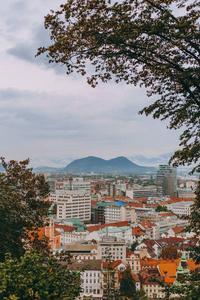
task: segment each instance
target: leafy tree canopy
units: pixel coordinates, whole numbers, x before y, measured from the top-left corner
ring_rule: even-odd
[[[181,165],[197,163],[200,156],[200,123],[199,119],[200,97],[200,88],[199,83],[200,77],[199,58],[200,50],[199,20],[200,14],[199,8],[200,2],[196,0],[125,0],[121,2],[107,0],[67,0],[66,4],[61,5],[60,11],[53,11],[45,17],[45,28],[50,29],[52,46],[39,48],[37,56],[46,52],[50,63],[60,63],[66,66],[68,75],[74,71],[86,76],[86,66],[89,61],[93,67],[93,74],[87,77],[88,83],[95,87],[99,79],[105,82],[113,79],[117,82],[124,81],[128,84],[144,86],[147,90],[147,95],[156,97],[156,101],[140,112],[162,120],[169,119],[169,129],[176,129],[184,126],[184,130],[180,137],[180,144],[181,150],[175,152],[171,160],[176,165]],[[195,168],[200,171],[200,164]]]
[[[80,273],[73,271],[69,271],[66,266],[63,266],[60,262],[60,258],[52,257],[47,257],[42,253],[32,251],[31,253],[27,253],[18,260],[17,258],[13,258],[9,255],[6,255],[5,263],[0,263],[0,299],[21,300],[29,300],[33,299],[44,300],[74,300],[79,294],[81,290],[80,285]]]
[[[135,251],[136,247],[139,245],[138,241],[137,241],[133,242],[133,244],[131,246],[131,251]]]
[[[162,211],[167,212],[168,211],[166,206],[163,206],[159,204],[156,208],[155,211],[157,212],[161,212]]]
[[[134,300],[148,300],[148,298],[144,290],[145,289],[141,289],[137,291],[136,292],[136,298],[135,296]]]
[[[168,246],[164,248],[163,248],[160,257],[161,255],[161,258],[165,260],[168,259],[176,259],[181,257],[181,252],[179,252],[178,253],[177,248],[172,247]]]
[[[25,249],[28,243],[39,250],[44,247],[46,248],[46,243],[39,243],[37,230],[44,225],[43,217],[47,215],[50,203],[44,200],[48,195],[49,190],[47,184],[43,175],[35,175],[30,168],[26,168],[30,160],[26,160],[18,162],[13,160],[8,163],[2,157],[2,163],[6,173],[0,173],[0,261],[4,261],[5,254],[9,252],[13,256],[19,257],[25,253]],[[30,231],[34,231],[31,236]]]
[[[120,282],[120,292],[121,296],[123,296],[127,297],[131,299],[135,299],[134,298],[136,294],[135,282],[132,275],[131,270],[132,269],[128,268],[122,273],[122,278]]]

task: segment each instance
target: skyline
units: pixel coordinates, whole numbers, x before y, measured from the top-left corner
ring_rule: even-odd
[[[64,1],[46,0],[41,1],[36,0],[32,3],[24,0],[12,0],[2,4],[1,31],[1,67],[0,78],[1,82],[0,93],[0,109],[1,153],[7,160],[11,159],[22,160],[30,157],[32,161],[54,159],[76,159],[88,156],[95,156],[107,159],[119,156],[130,157],[136,155],[143,155],[150,158],[174,151],[178,149],[180,130],[175,131],[167,129],[168,122],[163,122],[142,115],[138,115],[138,111],[152,103],[153,99],[147,97],[145,89],[128,85],[122,83],[118,84],[111,82],[105,84],[101,83],[94,89],[87,84],[86,78],[74,73],[69,76],[65,75],[65,68],[57,65],[49,65],[45,56],[35,57],[38,47],[48,45],[50,41],[48,31],[44,29],[44,16],[48,14],[51,9],[56,9]]]

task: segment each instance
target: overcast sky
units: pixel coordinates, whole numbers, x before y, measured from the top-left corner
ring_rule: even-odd
[[[122,156],[130,157],[138,154],[150,157],[174,151],[178,148],[178,140],[179,132],[166,129],[167,124],[151,118],[138,115],[138,111],[143,107],[149,104],[151,100],[146,95],[145,90],[130,85],[113,83],[105,84],[100,84],[94,89],[89,86],[81,75],[65,75],[65,67],[49,65],[45,57],[34,58],[38,47],[49,44],[49,33],[43,28],[44,17],[52,9],[58,8],[62,1],[56,0],[36,0],[32,1],[22,0],[10,0],[1,2],[0,35],[0,56],[1,60],[0,75],[0,154],[8,159],[23,159],[30,157],[33,163],[45,164],[50,160],[56,160],[52,166],[58,164],[57,160],[66,161],[92,155],[107,159]]]

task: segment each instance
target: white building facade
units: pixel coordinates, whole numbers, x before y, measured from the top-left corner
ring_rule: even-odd
[[[110,205],[112,206],[107,206],[106,205],[104,214],[105,216],[105,223],[110,223],[124,221],[129,221],[132,223],[136,221],[136,219],[135,208],[127,205],[123,205],[119,206],[115,205]]]
[[[73,191],[57,190],[56,193],[50,195],[50,201],[52,201],[57,204],[57,219],[64,219],[77,218],[81,220],[82,221],[89,221],[91,218],[91,197],[89,194],[85,194],[79,191]]]
[[[170,203],[172,204],[167,204],[167,209],[172,211],[174,214],[183,215],[188,215],[186,216],[190,215],[192,206],[194,203],[194,201],[180,201],[182,202]]]

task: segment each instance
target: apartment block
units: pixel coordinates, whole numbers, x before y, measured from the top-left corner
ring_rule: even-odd
[[[157,188],[158,196],[168,195],[172,197],[173,197],[176,195],[177,185],[177,168],[169,166],[170,165],[159,165],[159,169],[157,172],[157,180],[156,178],[157,184]]]
[[[57,190],[56,193],[50,195],[50,200],[57,204],[57,219],[62,219],[77,218],[81,220],[82,221],[89,221],[91,217],[91,196],[88,194],[81,193],[80,191],[73,191]]]
[[[114,261],[117,260],[121,260],[125,262],[126,260],[126,244],[124,240],[118,241],[114,238],[110,237],[107,237],[103,239],[105,240],[99,242],[98,247],[98,252],[97,257],[98,259],[102,259],[104,261],[108,260],[109,258]]]
[[[67,266],[69,270],[74,271],[72,270],[80,271],[82,284],[81,285],[82,291],[79,297],[79,299],[83,299],[87,298],[94,299],[102,299],[102,292],[101,294],[102,288],[102,261],[100,260],[95,260],[90,264],[89,265],[87,260],[83,260],[77,259],[79,260],[73,260],[70,262],[72,263]]]
[[[128,205],[125,205],[121,203],[117,202],[120,205],[116,205],[115,201],[113,204],[105,207],[104,216],[105,214],[105,223],[109,223],[122,221],[126,221],[135,222],[136,220],[135,208]]]

